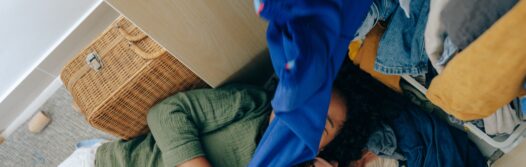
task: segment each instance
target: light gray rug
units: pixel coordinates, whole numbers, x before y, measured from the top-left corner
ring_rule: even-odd
[[[58,165],[74,151],[74,145],[82,140],[96,138],[112,138],[112,137],[100,131],[89,126],[83,116],[71,107],[72,98],[64,88],[60,88],[41,108],[42,111],[51,117],[52,121],[40,134],[31,134],[27,129],[27,122],[11,135],[4,144],[0,145],[0,167],[53,167]]]

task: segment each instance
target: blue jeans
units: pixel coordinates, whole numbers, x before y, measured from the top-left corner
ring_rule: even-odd
[[[472,166],[476,167],[485,166],[486,160],[475,145],[468,138],[467,133],[450,126],[445,122],[436,116],[424,111],[413,105],[408,105],[407,110],[401,112],[399,116],[394,119],[391,126],[395,132],[398,146],[401,152],[406,158],[408,167],[419,167],[423,166],[430,167],[447,167]]]
[[[378,50],[377,57],[375,64],[375,70],[385,74],[398,75],[406,74],[415,75],[425,74],[427,72],[428,58],[424,48],[424,34],[429,8],[429,0],[414,0],[410,2],[410,18],[407,18],[402,8],[398,6],[388,22],[388,26],[380,42]]]
[[[397,8],[398,7],[398,3],[394,0],[374,0],[366,17],[361,26],[357,31],[353,40],[364,40],[366,35],[367,35],[372,28],[379,22],[377,21],[386,21]]]

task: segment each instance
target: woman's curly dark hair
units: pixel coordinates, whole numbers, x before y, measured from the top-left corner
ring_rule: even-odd
[[[362,155],[369,137],[373,132],[379,129],[382,124],[390,124],[391,120],[396,117],[408,102],[408,100],[400,94],[395,92],[369,75],[346,59],[334,83],[334,88],[344,96],[348,110],[346,122],[338,135],[320,152],[319,156],[330,162],[334,161],[338,162],[339,166],[348,166],[351,161],[360,159]]]

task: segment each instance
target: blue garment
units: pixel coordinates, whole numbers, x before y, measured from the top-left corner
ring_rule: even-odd
[[[398,75],[406,74],[413,75],[420,75],[426,73],[428,64],[427,65],[428,57],[424,48],[424,34],[429,8],[429,0],[414,0],[410,2],[410,18],[406,17],[403,10],[398,6],[396,10],[391,17],[386,30],[381,39],[378,50],[374,69],[385,74]]]
[[[520,105],[518,105],[522,108],[520,109],[521,111],[523,116],[523,120],[526,116],[526,96],[523,96],[519,98]],[[526,85],[525,83],[525,87],[526,89]]]
[[[469,140],[466,133],[448,125],[447,123],[441,120],[436,116],[420,110],[416,106],[410,105],[407,111],[401,113],[393,122],[391,126],[397,136],[398,146],[406,158],[408,167],[459,167],[463,166],[476,167],[486,166],[486,160],[475,145]]]
[[[389,125],[383,124],[382,123],[382,127],[370,135],[367,143],[366,144],[367,150],[368,150],[382,158],[387,158],[401,160],[405,160],[405,157],[401,154],[397,152],[397,145],[396,136],[394,131]]]
[[[75,145],[76,150],[77,149],[82,148],[86,148],[91,147],[97,144],[108,140],[100,138],[95,138],[97,139],[93,139],[85,140],[81,141]]]
[[[363,41],[371,29],[377,24],[378,20],[379,11],[377,6],[374,1],[368,13],[362,24],[358,29],[353,40],[359,40]]]
[[[386,21],[396,9],[398,4],[393,0],[374,0],[367,15],[367,16],[363,22],[363,23],[357,31],[356,36],[353,40],[357,39],[362,40],[364,40],[366,35],[367,35],[372,28],[379,22],[377,21]],[[404,0],[399,0],[402,1]]]
[[[458,119],[452,115],[447,114],[448,122],[459,128],[464,128],[464,123],[468,122],[474,125],[478,128],[483,131],[485,131],[484,125],[484,121],[481,119],[474,120],[470,121],[463,121]]]
[[[441,56],[438,63],[442,66],[446,66],[447,63],[452,59],[459,49],[452,42],[450,37],[446,37],[444,41],[444,48]]]
[[[289,166],[313,159],[317,153],[320,140],[326,120],[333,82],[343,61],[346,57],[347,48],[350,41],[363,21],[371,4],[371,0],[256,0],[255,5],[259,15],[268,20],[267,41],[273,66],[276,74],[280,78],[272,103],[275,113],[275,119],[270,123],[257,148],[249,166]]]
[[[402,8],[404,11],[404,13],[409,13],[409,9],[406,10],[403,6],[403,2],[408,3],[411,1],[409,0],[399,0],[400,3],[398,3],[394,0],[374,0],[374,2],[377,6],[379,11],[378,20],[387,21],[393,14],[398,8]]]

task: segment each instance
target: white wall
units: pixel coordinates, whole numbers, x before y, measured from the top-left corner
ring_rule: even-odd
[[[30,73],[61,40],[75,24],[83,16],[100,0],[2,0],[0,3],[0,37],[0,101],[4,100],[7,95]]]
[[[0,3],[0,36],[4,37],[0,41],[0,131],[5,130],[2,135],[7,136],[30,117],[37,109],[57,87],[57,79],[61,69],[67,62],[96,37],[118,16],[117,12],[100,0],[41,0],[37,1],[23,0],[9,0]]]

